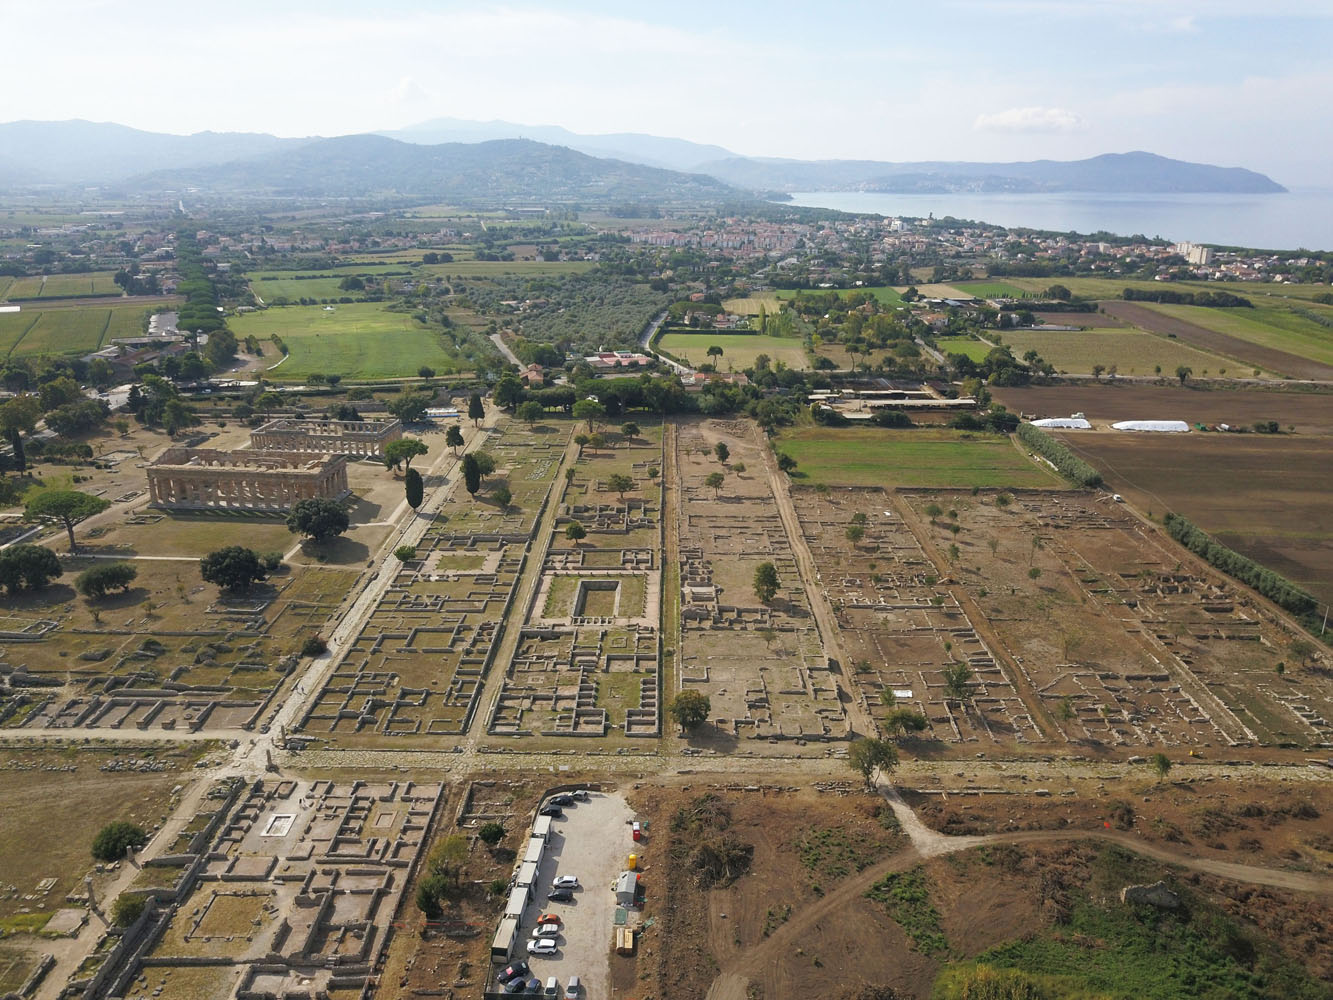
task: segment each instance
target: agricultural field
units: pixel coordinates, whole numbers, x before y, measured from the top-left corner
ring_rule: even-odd
[[[1327,516],[1328,469],[1333,458],[1333,438],[1328,436],[1235,434],[1140,435],[1106,432],[1063,434],[1061,439],[1106,476],[1109,485],[1158,519],[1169,510],[1183,515],[1227,545],[1301,585],[1324,602],[1333,602],[1333,527]]]
[[[1172,374],[1179,365],[1191,367],[1196,376],[1228,369],[1236,376],[1241,374],[1238,363],[1170,340],[1137,330],[1093,330],[1075,332],[1019,330],[1003,331],[1003,341],[1017,358],[1033,348],[1060,372],[1089,374],[1096,363],[1109,368],[1115,365],[1121,375],[1151,375],[1158,365],[1164,373]]]
[[[937,349],[946,354],[962,354],[977,362],[983,361],[992,349],[989,345],[969,337],[955,337],[951,338],[936,338],[935,343]]]
[[[806,352],[800,339],[703,331],[696,333],[667,332],[657,340],[656,347],[684,363],[696,366],[715,360],[719,370],[742,370],[753,366],[756,356],[767,353],[774,365],[780,360],[793,370],[804,370],[809,368]],[[720,359],[710,358],[706,353],[709,346],[720,346],[724,353]]]
[[[1065,416],[1083,411],[1093,423],[1148,418],[1179,419],[1188,423],[1211,425],[1221,424],[1249,428],[1257,421],[1277,420],[1284,430],[1290,426],[1296,434],[1333,435],[1333,394],[1250,387],[1227,389],[1189,385],[1183,387],[1168,373],[1160,385],[1124,381],[1041,386],[993,388],[993,396],[1011,410],[1032,418]]]
[[[360,296],[362,292],[342,290],[339,286],[346,276],[323,274],[317,277],[295,277],[277,271],[251,276],[250,285],[255,295],[270,305],[275,299],[284,298],[295,301],[301,298],[332,299],[348,296],[355,298]]]
[[[869,292],[873,294],[876,300],[880,305],[893,307],[907,305],[902,299],[899,289],[887,286],[866,286],[866,287],[836,290],[841,296],[845,297],[855,292]],[[785,289],[772,293],[780,300],[786,301],[796,298],[798,290]],[[816,291],[823,292],[828,290],[821,289]]]
[[[782,308],[783,300],[780,293],[774,292],[758,292],[744,298],[725,299],[722,303],[723,310],[738,315],[758,315],[761,308],[767,313],[771,315],[776,313]]]
[[[784,430],[776,443],[777,451],[789,454],[798,461],[797,481],[842,486],[938,486],[944,488],[997,487],[1058,488],[1061,482],[1053,473],[1034,465],[1004,436],[931,428],[892,430],[869,427],[813,427]]]
[[[236,316],[228,324],[239,340],[253,334],[263,341],[278,333],[289,349],[289,357],[266,376],[278,381],[299,381],[312,374],[339,373],[347,379],[412,376],[425,365],[442,374],[463,369],[459,358],[447,345],[443,334],[420,323],[408,313],[390,312],[380,303],[355,303],[329,307],[285,307]]]
[[[597,265],[593,261],[494,261],[456,260],[450,263],[421,266],[421,272],[435,276],[484,277],[506,275],[547,276],[585,273]]]
[[[142,330],[143,305],[110,308],[25,309],[18,314],[0,314],[0,357],[77,354],[90,353],[107,344],[113,338],[139,335]]]
[[[1020,299],[1031,297],[1037,297],[1038,293],[1019,287],[1004,280],[992,280],[956,283],[954,287],[971,296],[986,299],[1009,298]],[[1052,279],[1052,284],[1059,283]]]
[[[122,290],[113,282],[114,272],[106,271],[75,274],[60,274],[15,278],[0,279],[0,299],[14,300],[44,298],[70,298],[84,296],[121,296]]]
[[[1265,306],[1248,309],[1221,309],[1184,305],[1144,303],[1151,310],[1265,347],[1287,352],[1333,367],[1333,326],[1326,326],[1292,312],[1289,308]],[[1300,307],[1325,317],[1333,325],[1333,309],[1312,304]]]
[[[1333,365],[1298,354],[1200,324],[1196,319],[1213,323],[1224,322],[1231,326],[1235,321],[1227,317],[1224,310],[1178,307],[1190,310],[1191,320],[1161,311],[1155,304],[1135,302],[1107,302],[1103,305],[1107,313],[1132,323],[1139,327],[1230,358],[1240,359],[1238,363],[1264,369],[1290,377],[1325,380],[1333,378]],[[1270,340],[1289,340],[1290,335],[1271,331],[1264,335]]]
[[[1161,291],[1164,286],[1162,282],[1120,278],[1102,278],[1067,276],[1053,276],[1040,278],[1008,277],[998,280],[1033,293],[1042,293],[1053,284],[1064,285],[1073,295],[1091,299],[1118,299],[1126,287],[1141,291]],[[1328,291],[1328,287],[1314,284],[1299,285],[1253,282],[1174,281],[1166,284],[1167,288],[1183,291],[1225,291],[1245,297],[1258,304],[1260,300],[1269,298],[1290,299],[1310,299],[1317,295]]]

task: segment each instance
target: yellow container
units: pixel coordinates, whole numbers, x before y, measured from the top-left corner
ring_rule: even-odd
[[[637,854],[631,853],[628,857],[627,865],[628,869],[632,871],[637,870],[637,864],[638,858]]]

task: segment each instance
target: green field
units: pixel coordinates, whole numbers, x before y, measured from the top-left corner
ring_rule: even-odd
[[[339,286],[343,278],[331,275],[315,278],[298,278],[284,275],[280,272],[276,274],[254,275],[250,282],[253,292],[268,304],[281,296],[294,301],[301,298],[334,299],[347,296],[358,297],[361,292],[343,290]]]
[[[1189,347],[1182,343],[1138,330],[1095,329],[1080,331],[1003,331],[1003,343],[1019,358],[1031,348],[1060,372],[1089,374],[1096,363],[1109,369],[1113,364],[1121,375],[1152,375],[1158,364],[1165,373],[1172,373],[1179,364],[1191,367],[1196,375],[1228,368],[1239,372],[1239,363]]]
[[[408,314],[388,311],[380,302],[337,305],[331,313],[320,306],[279,308],[247,314],[231,319],[228,324],[239,340],[253,334],[262,341],[277,333],[289,348],[289,358],[265,376],[280,381],[299,381],[313,374],[339,374],[346,378],[414,377],[421,366],[428,366],[441,374],[461,370],[457,357],[445,347],[444,335],[419,323]]]
[[[1003,487],[1061,488],[1064,481],[1030,462],[1005,436],[959,432],[941,428],[919,428],[908,430],[888,430],[872,427],[810,427],[785,431],[776,443],[777,451],[790,455],[798,461],[797,477],[800,482],[855,486],[936,486],[942,488]]]
[[[1141,291],[1160,291],[1165,288],[1183,291],[1224,291],[1245,297],[1257,303],[1270,298],[1306,300],[1330,290],[1327,285],[1295,285],[1255,282],[1176,281],[1165,283],[1148,280],[1062,276],[1038,278],[1010,277],[996,280],[1033,293],[1041,293],[1054,284],[1062,285],[1078,296],[1095,299],[1119,298],[1125,287]]]
[[[57,274],[44,277],[38,276],[10,279],[0,279],[0,298],[17,299],[56,298],[88,296],[119,296],[122,290],[113,282],[114,272],[107,271],[79,274]]]
[[[657,347],[683,362],[696,366],[715,360],[719,371],[731,369],[739,371],[752,366],[758,354],[768,354],[773,365],[782,360],[790,369],[803,370],[809,367],[802,341],[796,338],[781,338],[768,336],[701,332],[697,333],[673,333],[664,334],[657,342]],[[720,359],[709,358],[706,352],[709,346],[720,346],[724,353]]]
[[[1248,309],[1223,309],[1171,304],[1141,303],[1154,311],[1262,346],[1286,352],[1327,364],[1333,364],[1333,329],[1291,312],[1288,308],[1270,305]],[[1300,307],[1333,319],[1333,309],[1308,303]]]
[[[139,335],[142,331],[143,306],[122,306],[124,307],[26,309],[16,314],[0,314],[0,358],[13,356],[89,354],[105,345],[113,338]]]
[[[744,298],[725,299],[722,303],[723,310],[738,315],[758,315],[761,307],[769,314],[777,313],[782,308],[782,301],[777,293],[771,292],[758,292]]]
[[[552,262],[540,261],[495,261],[457,260],[451,263],[422,266],[421,271],[435,276],[452,275],[468,277],[480,277],[510,274],[540,276],[584,273],[596,266],[595,262],[587,261]]]
[[[893,307],[907,305],[903,301],[900,294],[895,288],[884,286],[867,286],[862,288],[842,289],[836,289],[843,298],[854,292],[870,292],[881,305]],[[780,290],[774,293],[780,300],[790,300],[796,297],[798,290]],[[824,292],[829,290],[819,289],[814,291]]]
[[[985,359],[992,348],[988,345],[974,339],[957,337],[959,338],[938,338],[934,341],[938,349],[946,354],[962,354],[977,362],[981,362]]]
[[[986,281],[957,283],[954,287],[972,296],[985,299],[1002,298],[1024,298],[1034,295],[1033,291],[1024,289],[1004,281],[990,280]]]

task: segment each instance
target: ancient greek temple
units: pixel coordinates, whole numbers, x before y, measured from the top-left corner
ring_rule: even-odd
[[[402,423],[397,420],[372,421],[306,420],[279,418],[265,423],[251,432],[251,449],[346,455],[352,457],[382,457],[384,448],[390,442],[402,438]]]
[[[174,447],[164,452],[147,470],[152,506],[176,510],[229,509],[279,512],[288,510],[300,500],[318,497],[339,500],[349,495],[346,458],[340,455],[314,455],[299,451],[224,451],[215,449]]]

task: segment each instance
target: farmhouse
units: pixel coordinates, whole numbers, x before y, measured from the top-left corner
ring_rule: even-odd
[[[346,458],[338,455],[274,451],[223,451],[215,449],[176,447],[167,449],[148,469],[148,483],[152,506],[178,510],[205,509],[286,511],[303,499],[320,498],[340,500],[349,495]]]

